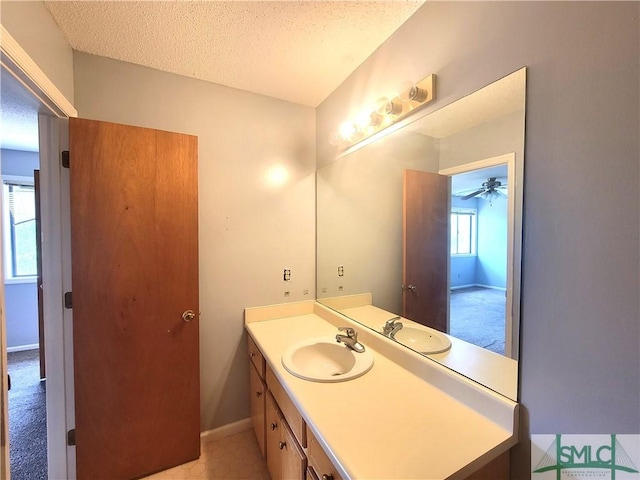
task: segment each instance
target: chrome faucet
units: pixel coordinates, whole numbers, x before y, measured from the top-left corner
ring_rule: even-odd
[[[393,339],[396,333],[403,328],[403,324],[399,321],[401,317],[397,316],[386,321],[383,330],[383,334],[388,337]]]
[[[358,353],[361,353],[365,351],[365,347],[357,340],[357,332],[353,328],[349,327],[338,327],[339,331],[344,331],[346,334],[337,333],[335,338],[338,343],[343,343],[349,348],[353,350]]]

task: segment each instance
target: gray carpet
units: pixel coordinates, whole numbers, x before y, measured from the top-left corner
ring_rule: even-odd
[[[505,317],[506,299],[504,291],[493,289],[476,287],[452,290],[450,298],[450,333],[455,337],[503,355],[505,351]]]
[[[46,405],[45,382],[41,382],[39,376],[39,350],[30,350],[19,352],[12,352],[8,354],[8,369],[11,380],[11,389],[8,393],[9,421],[10,467],[12,480],[32,480],[47,479]]]

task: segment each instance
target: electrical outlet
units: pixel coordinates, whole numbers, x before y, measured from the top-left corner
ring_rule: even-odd
[[[325,287],[322,288],[322,293],[327,293],[327,288]]]
[[[303,295],[307,295],[309,294],[309,290],[308,289],[304,289],[303,291]]]
[[[291,281],[291,270],[285,268],[284,270],[283,277],[284,281]]]
[[[343,291],[343,286],[339,286],[338,289],[338,291]]]
[[[284,297],[288,297],[290,296],[290,292],[289,291],[285,291],[284,293]]]

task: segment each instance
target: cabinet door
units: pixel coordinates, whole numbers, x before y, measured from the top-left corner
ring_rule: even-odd
[[[309,464],[312,470],[316,473],[319,478],[331,480],[342,480],[342,478],[332,463],[311,431],[307,427],[307,432]]]
[[[281,436],[280,432],[281,426],[281,421],[278,410],[273,398],[269,393],[266,400],[266,452],[267,466],[272,480],[280,480],[282,473],[282,469],[281,454],[279,446]]]
[[[266,387],[253,365],[249,365],[250,375],[250,399],[251,419],[258,443],[263,456],[265,456],[265,397]]]
[[[301,480],[305,478],[306,458],[302,450],[299,446],[293,434],[286,423],[282,423],[280,431],[281,435],[281,439],[279,446],[281,453],[281,463],[282,480]]]
[[[296,438],[300,446],[307,447],[306,432],[306,424],[301,415],[292,401],[279,382],[271,368],[266,367],[266,384],[288,424]]]

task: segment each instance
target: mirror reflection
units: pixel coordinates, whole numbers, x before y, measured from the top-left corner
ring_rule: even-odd
[[[526,68],[523,68],[457,101],[409,122],[403,127],[317,170],[317,279],[318,301],[514,400],[517,395],[522,196]]]

